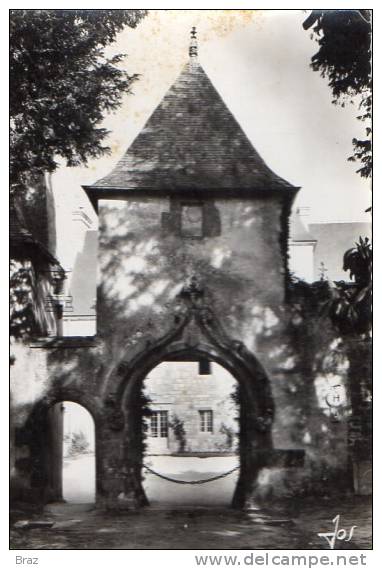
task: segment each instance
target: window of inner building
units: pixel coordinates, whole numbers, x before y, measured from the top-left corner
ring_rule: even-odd
[[[199,359],[199,375],[210,375],[211,373],[211,364],[209,360],[205,359],[201,359],[200,361]]]
[[[200,421],[200,432],[208,432],[212,433],[213,431],[213,414],[212,410],[201,410],[199,411]]]
[[[150,418],[150,436],[158,438],[168,438],[168,411],[152,411]]]
[[[182,204],[181,209],[181,235],[184,237],[195,238],[199,238],[203,237],[203,206],[200,204],[194,203],[196,204]]]

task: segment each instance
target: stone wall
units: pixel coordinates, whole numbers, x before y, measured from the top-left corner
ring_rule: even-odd
[[[258,362],[240,386],[242,407],[248,425],[257,425],[252,432],[243,430],[240,437],[242,466],[249,452],[256,459],[256,452],[269,440],[278,451],[305,449],[304,467],[290,468],[282,462],[262,466],[257,481],[245,491],[264,498],[328,493],[350,488],[347,426],[350,413],[348,368],[349,364],[346,348],[327,318],[317,313],[301,299],[285,299],[284,249],[280,220],[283,214],[282,204],[275,198],[215,199],[206,209],[214,218],[214,234],[202,239],[182,238],[177,231],[176,208],[169,198],[145,198],[100,201],[99,276],[97,307],[98,335],[96,339],[66,338],[37,345],[15,361],[12,392],[19,424],[27,435],[31,424],[37,425],[33,437],[24,439],[35,474],[34,484],[44,485],[44,424],[44,420],[36,418],[35,412],[65,400],[74,401],[86,407],[93,417],[96,430],[97,502],[99,506],[123,508],[145,503],[137,489],[143,445],[141,434],[143,397],[140,390],[144,377],[166,357],[155,361],[155,353],[162,354],[167,341],[169,348],[177,343],[170,339],[183,317],[178,295],[191,276],[196,275],[201,283],[202,304],[198,309],[200,323],[192,315],[179,333],[182,343],[192,352],[193,346],[216,345],[206,356],[227,369],[237,379],[243,377],[243,357]],[[268,383],[275,410],[273,422],[267,421],[272,416],[257,416],[248,405],[246,393],[252,383],[259,394]],[[228,339],[219,331],[217,341],[207,335],[211,332],[210,314],[214,315],[215,329],[223,328]],[[227,368],[225,356],[234,355],[242,368]],[[341,404],[337,410],[335,401],[337,385],[341,386]],[[204,332],[199,326],[204,317],[206,325]],[[196,314],[191,302],[188,314]]]
[[[33,465],[34,461],[33,450],[33,444],[28,427],[30,417],[33,413],[33,409],[48,391],[50,387],[49,374],[47,364],[47,352],[40,350],[35,350],[19,341],[14,341],[11,346],[12,358],[12,364],[10,370],[10,429],[11,433],[10,450],[10,473],[11,497],[17,500],[33,500],[32,490],[33,486]]]
[[[142,347],[148,335],[162,335],[169,327],[166,309],[192,274],[196,274],[209,292],[214,310],[222,316],[222,323],[229,334],[242,340],[250,350],[257,352],[259,335],[277,319],[272,308],[280,306],[284,302],[285,278],[280,223],[282,205],[278,200],[270,198],[252,199],[217,199],[212,203],[220,221],[220,235],[203,239],[188,239],[168,230],[168,224],[162,224],[162,214],[171,212],[170,198],[148,198],[100,201],[99,206],[100,231],[99,252],[99,282],[97,304],[98,332],[114,350],[125,350],[142,337]]]
[[[232,397],[237,389],[237,381],[219,364],[211,363],[211,374],[199,375],[199,362],[163,362],[153,369],[145,380],[144,394],[149,400],[149,410],[168,411],[169,425],[168,437],[164,440],[159,437],[152,437],[149,428],[146,440],[146,454],[171,454],[181,452],[181,441],[173,424],[176,417],[181,422],[184,430],[184,453],[221,452],[237,452],[237,436],[239,425],[239,410]],[[199,410],[211,410],[213,419],[212,432],[201,432]]]

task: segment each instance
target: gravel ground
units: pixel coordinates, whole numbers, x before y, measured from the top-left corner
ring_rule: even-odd
[[[179,485],[165,481],[147,472],[144,473],[144,487],[150,502],[150,507],[125,513],[105,513],[94,508],[94,458],[89,455],[65,462],[64,479],[64,496],[68,502],[48,505],[42,515],[13,510],[11,521],[11,549],[29,549],[253,549],[329,549],[329,545],[325,539],[316,534],[333,531],[335,516],[340,515],[338,529],[346,529],[348,538],[350,528],[355,525],[351,541],[336,541],[335,549],[371,549],[371,499],[367,497],[351,497],[335,501],[328,499],[290,500],[260,511],[240,512],[229,508],[238,476],[237,471],[218,481],[196,486]],[[146,457],[145,462],[153,469],[168,476],[183,480],[197,480],[225,472],[237,465],[237,456],[199,458],[195,457]],[[49,527],[15,526],[16,522],[22,521],[51,522]]]
[[[17,529],[13,528],[11,532],[11,549],[223,549],[329,549],[329,544],[316,533],[332,531],[332,519],[340,513],[340,527],[349,530],[352,525],[356,525],[351,542],[336,541],[335,549],[371,549],[371,499],[353,498],[336,503],[325,501],[295,502],[279,508],[260,512],[241,512],[230,509],[206,508],[161,509],[146,508],[139,511],[120,514],[102,513],[87,505],[60,504],[48,506],[43,516],[34,519],[54,522],[51,528]],[[17,512],[15,518],[26,519],[22,512]]]

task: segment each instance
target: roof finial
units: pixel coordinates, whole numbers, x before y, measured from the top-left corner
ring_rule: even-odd
[[[198,53],[197,34],[196,28],[194,25],[191,30],[190,37],[189,54],[190,58],[197,58]]]

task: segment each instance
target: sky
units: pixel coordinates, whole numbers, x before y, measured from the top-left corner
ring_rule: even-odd
[[[188,49],[191,26],[197,26],[199,61],[251,142],[271,169],[294,185],[302,186],[294,205],[310,208],[310,222],[356,221],[370,221],[370,215],[364,212],[371,200],[370,183],[356,174],[357,164],[346,161],[352,153],[351,138],[364,135],[364,126],[357,118],[357,105],[338,106],[332,104],[331,92],[325,80],[309,66],[311,56],[317,51],[317,45],[302,27],[308,11],[298,10],[154,10],[134,29],[126,28],[109,49],[108,53],[127,53],[123,66],[129,73],[139,73],[139,79],[133,86],[133,94],[125,96],[121,108],[105,118],[103,126],[110,130],[108,142],[111,148],[111,155],[90,161],[87,167],[70,168],[62,167],[53,175],[53,185],[57,203],[58,257],[64,265],[70,263],[74,245],[68,237],[68,226],[72,223],[72,211],[81,206],[96,223],[96,217],[81,185],[93,183],[110,171],[134,139],[181,71],[188,58]]]

